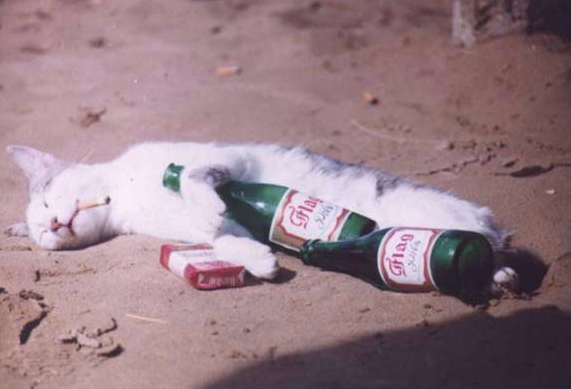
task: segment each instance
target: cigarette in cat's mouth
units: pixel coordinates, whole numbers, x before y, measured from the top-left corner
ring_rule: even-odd
[[[77,210],[86,210],[92,208],[109,204],[111,200],[109,196],[106,196],[96,200],[79,200],[77,203]]]

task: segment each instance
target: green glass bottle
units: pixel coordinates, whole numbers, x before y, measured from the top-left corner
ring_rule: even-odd
[[[301,249],[301,255],[304,263],[327,269],[348,273],[366,280],[383,289],[410,292],[425,292],[438,289],[444,293],[474,295],[483,289],[491,280],[493,268],[493,250],[484,236],[474,232],[455,230],[443,230],[419,228],[397,227],[377,231],[363,237],[348,241],[336,242],[324,242],[317,240],[310,240],[304,243]]]
[[[286,187],[276,185],[235,181],[228,181],[216,187],[216,191],[227,207],[228,216],[246,229],[259,241],[277,245],[298,252],[305,241],[309,239],[319,239],[325,241],[333,241],[349,239],[354,239],[372,232],[377,226],[375,221],[357,213]],[[185,167],[171,163],[167,168],[163,177],[163,185],[177,192],[180,191],[180,175]]]

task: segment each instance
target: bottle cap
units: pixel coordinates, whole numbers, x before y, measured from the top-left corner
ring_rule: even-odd
[[[488,241],[482,236],[473,236],[475,237],[461,246],[457,255],[457,267],[463,292],[474,293],[481,291],[491,280],[494,266],[493,255],[493,251]]]
[[[170,189],[175,192],[180,192],[180,175],[185,166],[170,163],[166,169],[163,176],[163,186]]]
[[[433,250],[433,257],[440,259],[431,261],[432,274],[437,287],[445,293],[473,295],[479,293],[491,279],[494,264],[493,251],[485,237],[475,232],[450,230],[442,234],[435,244]]]

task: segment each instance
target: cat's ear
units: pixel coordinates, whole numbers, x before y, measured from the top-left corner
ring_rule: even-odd
[[[14,145],[15,146],[8,146],[7,151],[12,157],[14,161],[22,170],[28,179],[29,179],[31,188],[34,188],[38,183],[49,179],[57,168],[63,165],[62,161],[61,161],[50,154],[39,151],[30,147]]]

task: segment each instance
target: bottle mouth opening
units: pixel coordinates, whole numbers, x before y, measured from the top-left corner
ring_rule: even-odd
[[[181,173],[185,166],[174,164],[176,163],[170,163],[165,170],[163,177],[163,186],[168,188],[176,192],[180,192],[180,177]]]

